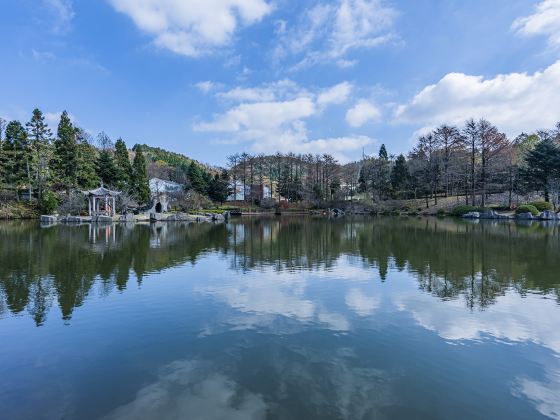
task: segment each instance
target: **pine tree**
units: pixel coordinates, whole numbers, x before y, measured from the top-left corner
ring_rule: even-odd
[[[388,154],[386,148],[384,144],[382,144],[379,151],[379,158],[388,161]]]
[[[100,151],[96,163],[96,171],[97,175],[101,180],[105,186],[115,187],[117,184],[118,177],[117,179],[118,170],[110,150],[105,149]]]
[[[409,178],[409,173],[407,163],[405,158],[401,153],[397,158],[394,166],[391,173],[391,182],[394,193],[398,193],[405,190],[407,186]]]
[[[49,176],[49,164],[51,151],[50,146],[52,133],[45,121],[42,112],[37,108],[35,108],[30,121],[26,125],[29,140],[33,156],[32,160],[35,172],[35,181],[37,188],[39,201],[41,201],[44,188]]]
[[[130,190],[133,173],[131,163],[129,159],[128,150],[124,141],[120,137],[115,144],[115,152],[114,156],[117,169],[117,187],[121,190]]]
[[[229,176],[227,171],[223,171],[221,175],[215,174],[214,177],[210,183],[208,190],[208,194],[210,198],[214,201],[221,203],[225,202],[229,194]]]
[[[97,174],[96,168],[97,158],[97,150],[91,143],[91,136],[81,128],[77,127],[76,130],[77,141],[78,159],[77,184],[81,189],[92,189],[99,186],[100,180]]]
[[[526,168],[522,169],[522,174],[527,178],[529,185],[544,192],[545,201],[549,202],[551,186],[552,181],[560,178],[560,148],[556,145],[552,139],[544,139],[537,144],[534,149],[528,152],[526,158]]]
[[[147,168],[146,161],[143,154],[141,147],[137,147],[135,151],[136,153],[134,157],[133,164],[133,182],[134,192],[136,197],[140,203],[148,203],[150,199],[150,193],[147,172]]]
[[[6,163],[5,168],[5,175],[6,183],[17,190],[21,187],[26,185],[31,187],[31,176],[30,161],[32,157],[26,132],[20,122],[16,121],[12,121],[6,125],[5,139],[3,143],[3,148]]]
[[[192,189],[201,194],[207,194],[208,190],[208,186],[207,179],[205,179],[205,174],[203,170],[193,161],[189,166],[187,174]]]
[[[55,141],[54,168],[59,180],[66,190],[68,196],[70,193],[71,189],[75,187],[77,183],[78,163],[78,149],[76,139],[76,132],[66,111],[64,111],[61,116],[57,132],[57,138]]]

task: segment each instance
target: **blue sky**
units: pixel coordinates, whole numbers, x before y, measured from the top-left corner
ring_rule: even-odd
[[[441,123],[461,124],[468,117],[487,117],[511,137],[523,131],[552,127],[560,117],[560,0],[329,0],[3,0],[0,18],[0,117],[26,121],[36,105],[46,113],[53,129],[60,111],[67,110],[78,125],[95,134],[104,129],[112,139],[123,137],[129,146],[142,142],[176,151],[212,164],[225,164],[225,157],[232,152],[272,153],[276,152],[331,153],[344,162],[376,151],[383,142],[393,154],[408,152],[418,134]]]

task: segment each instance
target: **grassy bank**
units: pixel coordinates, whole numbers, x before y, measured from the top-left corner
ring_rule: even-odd
[[[39,211],[35,205],[27,202],[23,202],[12,202],[0,204],[0,219],[36,219],[40,217]]]

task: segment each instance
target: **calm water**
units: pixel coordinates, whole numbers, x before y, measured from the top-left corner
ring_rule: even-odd
[[[41,228],[33,223],[0,223],[0,419],[378,419],[507,419],[560,418],[560,227],[549,224],[473,223],[452,220],[391,218],[342,220],[275,218],[254,220],[242,219],[224,224]]]

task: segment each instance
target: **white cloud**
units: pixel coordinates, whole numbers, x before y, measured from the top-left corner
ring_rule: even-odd
[[[293,99],[306,94],[304,90],[300,88],[297,84],[290,80],[285,79],[275,82],[269,83],[259,87],[236,87],[228,91],[218,93],[218,97],[236,102],[268,102],[278,100],[282,100]]]
[[[73,5],[71,0],[43,0],[43,2],[55,18],[54,31],[63,31],[67,29],[70,23],[74,17]]]
[[[551,127],[559,118],[557,110],[560,109],[560,97],[557,93],[560,89],[560,60],[541,71],[533,74],[523,73],[513,73],[500,75],[487,79],[481,76],[474,76],[461,73],[449,73],[435,84],[425,87],[408,103],[398,106],[395,115],[396,122],[419,124],[425,127],[438,125],[443,123],[454,124],[462,124],[466,119],[483,117],[488,119],[509,135],[516,135],[523,131],[528,132],[536,129]]]
[[[535,14],[516,19],[512,25],[512,29],[521,35],[526,36],[534,36],[538,35],[547,36],[550,44],[557,47],[560,46],[560,0],[544,0],[536,6]]]
[[[352,90],[352,85],[347,82],[343,82],[324,91],[318,95],[317,102],[318,106],[325,106],[333,104],[340,104],[346,102],[348,99]]]
[[[366,316],[370,315],[379,307],[380,303],[380,297],[375,297],[369,296],[363,293],[360,289],[352,288],[346,295],[345,301],[348,307],[354,311],[361,316]]]
[[[486,310],[472,313],[465,310],[465,303],[461,300],[440,301],[434,302],[439,298],[426,294],[418,294],[416,292],[408,294],[404,293],[394,298],[395,306],[401,310],[410,312],[419,325],[438,334],[442,338],[452,341],[465,340],[480,340],[485,335],[512,342],[532,342],[550,349],[556,353],[560,353],[560,331],[557,327],[556,319],[560,313],[560,309],[553,299],[544,299],[539,295],[528,295],[524,297],[513,291],[507,292],[503,295],[496,298],[496,302]]]
[[[392,31],[397,14],[396,10],[385,4],[385,0],[340,0],[335,3],[327,2],[322,2],[305,11],[301,22],[294,28],[284,28],[275,52],[275,58],[280,59],[290,55],[298,57],[300,61],[295,65],[294,69],[305,67],[318,63],[333,61],[342,68],[352,67],[357,61],[344,59],[345,55],[353,50],[363,48],[371,48],[388,43],[397,38]]]
[[[347,100],[352,86],[345,82],[316,93],[307,92],[290,81],[282,81],[256,88],[238,88],[225,92],[218,93],[218,96],[243,102],[216,116],[209,122],[200,122],[194,125],[194,131],[226,133],[231,134],[237,142],[250,142],[252,151],[260,153],[288,152],[303,153],[329,153],[342,162],[346,162],[350,159],[348,154],[374,142],[371,138],[364,136],[345,136],[313,139],[309,138],[305,121],[311,117],[319,115],[327,106],[340,103]],[[259,100],[275,98],[272,100]],[[226,140],[231,144],[231,139]]]
[[[542,414],[550,418],[556,419],[560,419],[560,369],[546,366],[546,381],[539,381],[527,378],[517,378],[517,382],[513,391],[514,395],[523,396],[527,398],[534,404],[536,409]]]
[[[202,131],[211,131],[238,132],[242,130],[257,131],[274,129],[283,125],[292,123],[303,118],[311,116],[315,113],[315,106],[313,102],[310,98],[302,97],[294,100],[281,102],[261,102],[249,104],[242,104],[231,109],[222,115],[217,117],[213,122],[207,123],[201,123],[195,126],[195,129]]]
[[[203,82],[199,82],[195,85],[201,92],[206,93],[210,92],[210,91],[215,89],[218,85],[215,83],[211,81],[201,81]]]
[[[379,108],[370,102],[365,100],[359,100],[353,107],[347,111],[346,116],[346,120],[349,125],[353,127],[359,127],[363,125],[369,121],[378,121],[381,117],[381,112]]]
[[[272,11],[272,6],[264,0],[207,0],[203,1],[195,0],[109,0],[116,10],[129,16],[140,29],[154,36],[155,45],[185,56],[195,57],[229,44],[239,26],[255,24]]]
[[[113,410],[105,419],[123,420],[130,419],[138,420],[159,418],[166,419],[185,418],[185,412],[191,419],[229,419],[233,420],[252,419],[264,419],[266,415],[266,404],[261,396],[247,391],[231,379],[220,373],[213,371],[207,363],[189,360],[177,360],[164,367],[157,380],[152,383],[146,385],[138,391],[136,396],[132,401]]]

